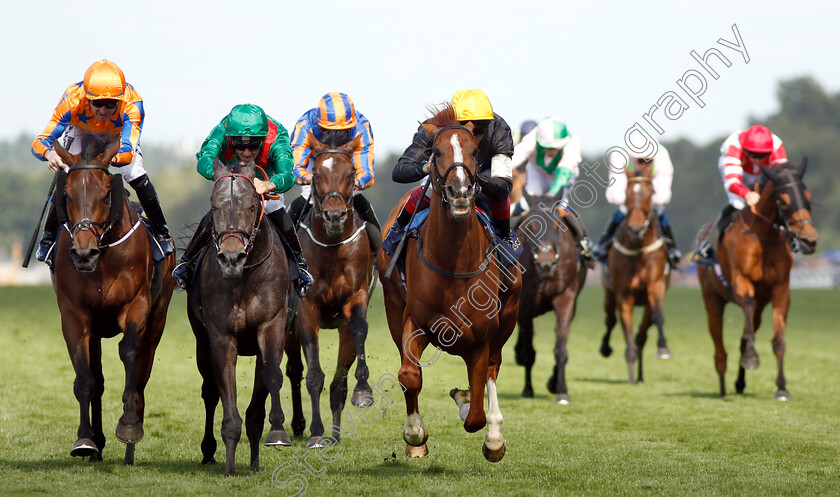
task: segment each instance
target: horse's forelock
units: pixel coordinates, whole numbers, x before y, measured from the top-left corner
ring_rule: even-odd
[[[101,154],[107,151],[109,147],[112,145],[119,139],[106,133],[85,133],[81,139],[81,155],[86,163],[90,163]]]
[[[426,122],[437,127],[441,127],[460,124],[454,110],[449,103],[444,103],[437,107],[431,107],[429,111],[436,113]]]

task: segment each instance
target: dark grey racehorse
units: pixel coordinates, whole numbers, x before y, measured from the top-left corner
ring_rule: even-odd
[[[525,366],[525,385],[522,397],[533,397],[531,374],[536,352],[533,346],[534,318],[553,310],[556,316],[554,353],[556,362],[553,373],[547,384],[548,390],[556,395],[555,401],[567,405],[570,401],[565,375],[565,367],[569,357],[566,346],[575,312],[577,298],[584,285],[587,270],[578,257],[577,243],[558,212],[555,198],[540,197],[528,200],[533,209],[525,215],[516,229],[524,247],[520,262],[525,269],[518,315],[519,333],[515,350],[517,364]]]
[[[203,379],[202,392],[206,410],[205,436],[202,442],[203,464],[214,462],[216,442],[213,432],[214,412],[220,397],[223,405],[221,433],[226,450],[226,476],[235,475],[235,449],[241,435],[242,419],[236,407],[235,365],[238,355],[257,355],[253,394],[246,415],[246,429],[251,451],[251,471],[259,470],[259,445],[264,425],[266,396],[271,396],[270,430],[265,440],[266,447],[292,445],[283,427],[284,419],[279,394],[283,379],[280,367],[288,319],[287,310],[296,305],[289,290],[289,269],[286,256],[277,232],[263,213],[263,200],[253,187],[254,169],[252,164],[231,169],[217,165],[214,174],[215,183],[211,198],[213,221],[213,242],[198,266],[195,285],[189,295],[188,314],[197,342],[197,365]]]

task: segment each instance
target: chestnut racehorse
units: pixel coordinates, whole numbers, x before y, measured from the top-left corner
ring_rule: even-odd
[[[449,393],[458,404],[466,432],[475,432],[488,425],[483,447],[484,457],[494,462],[503,458],[506,444],[500,430],[502,415],[499,409],[496,381],[500,366],[502,348],[514,330],[518,309],[521,275],[517,269],[510,270],[498,262],[492,240],[477,217],[475,202],[480,189],[476,182],[477,137],[473,136],[471,123],[460,126],[451,107],[447,106],[422,126],[434,139],[430,167],[431,203],[427,219],[418,238],[406,242],[405,274],[407,293],[402,292],[399,272],[384,276],[391,259],[381,249],[379,271],[383,286],[389,329],[402,358],[398,378],[404,390],[407,416],[403,433],[407,454],[413,457],[422,457],[428,453],[426,442],[429,434],[419,413],[418,397],[422,384],[421,367],[431,366],[430,361],[420,361],[423,350],[430,344],[451,354],[459,356],[466,362],[470,389],[466,391],[454,389]],[[407,199],[407,193],[391,214],[387,225],[392,225]],[[489,412],[484,415],[484,384],[488,390]]]
[[[123,411],[116,428],[116,438],[126,444],[124,464],[134,464],[134,443],[142,440],[145,403],[144,391],[150,376],[156,348],[161,338],[173,289],[171,274],[175,258],[174,253],[156,265],[147,231],[125,193],[121,175],[111,175],[107,167],[119,149],[119,142],[108,148],[111,137],[104,134],[84,134],[82,138],[82,154],[72,155],[56,143],[55,149],[70,169],[58,172],[55,202],[59,221],[64,227],[55,248],[52,279],[61,316],[62,331],[75,372],[74,392],[81,411],[78,438],[71,451],[72,456],[89,457],[91,461],[101,461],[106,440],[102,428],[102,398],[104,387],[101,359],[101,339],[123,334],[119,344],[119,354],[126,372],[123,396]]]
[[[549,391],[556,394],[556,403],[566,404],[570,402],[565,374],[565,369],[568,359],[567,343],[576,308],[576,301],[585,281],[587,269],[580,261],[576,242],[572,233],[563,223],[563,217],[557,210],[563,207],[552,198],[527,198],[532,210],[524,216],[516,229],[524,247],[520,262],[524,269],[518,317],[519,332],[515,350],[517,363],[525,367],[525,385],[522,397],[534,397],[531,374],[536,352],[533,346],[534,319],[553,309],[555,313],[555,365],[553,373],[547,384]]]
[[[296,296],[289,289],[290,276],[286,255],[277,231],[268,218],[264,216],[264,199],[254,187],[255,168],[252,161],[249,165],[240,165],[229,168],[217,163],[213,172],[215,182],[211,196],[213,241],[198,265],[194,286],[188,297],[188,315],[196,340],[196,361],[202,380],[202,395],[205,405],[205,432],[201,447],[204,464],[215,462],[216,441],[213,432],[215,410],[221,397],[223,409],[221,432],[226,452],[225,476],[235,475],[235,450],[241,435],[242,419],[237,408],[236,371],[237,356],[256,356],[254,386],[245,422],[250,449],[250,470],[259,471],[259,448],[264,426],[266,398],[270,395],[271,407],[269,414],[270,430],[264,442],[265,446],[287,446],[292,444],[283,426],[285,420],[279,397],[283,379],[280,367],[291,309],[296,308]]]
[[[642,352],[647,339],[647,331],[651,324],[656,324],[659,333],[657,357],[664,359],[671,358],[664,332],[664,301],[670,274],[664,241],[656,222],[656,212],[652,203],[653,188],[651,178],[652,168],[648,167],[626,172],[628,176],[625,205],[627,216],[620,226],[608,252],[602,280],[605,290],[606,332],[602,340],[600,351],[605,358],[613,353],[609,343],[611,332],[616,322],[616,308],[619,312],[626,343],[626,357],[630,384],[635,384],[634,363],[638,360],[638,381],[643,381]],[[639,329],[634,341],[633,334],[633,306],[643,306],[644,312]]]
[[[297,337],[303,348],[307,363],[306,385],[311,399],[312,417],[307,448],[326,447],[320,411],[320,399],[325,377],[320,365],[318,336],[320,328],[338,328],[339,348],[336,372],[330,387],[330,402],[333,422],[332,437],[339,441],[341,417],[347,394],[347,375],[354,361],[358,357],[355,375],[357,381],[351,401],[354,406],[367,407],[373,403],[372,389],[368,383],[369,374],[364,347],[368,331],[367,312],[370,296],[375,283],[373,276],[374,255],[370,248],[364,222],[355,213],[353,202],[355,171],[353,154],[361,138],[339,146],[322,143],[311,132],[307,138],[314,153],[312,188],[314,207],[310,223],[301,222],[298,233],[314,282],[301,302],[295,322]],[[300,351],[287,349],[289,356],[287,371],[295,388],[295,379],[301,376]],[[293,425],[296,435],[306,421],[297,418],[301,406],[295,404]],[[292,398],[300,402],[299,393]]]
[[[772,304],[774,332],[772,342],[778,370],[775,399],[784,401],[789,399],[783,365],[785,350],[784,335],[790,301],[789,284],[792,256],[789,242],[798,244],[804,254],[815,252],[818,235],[811,218],[810,195],[802,180],[807,166],[807,159],[800,165],[790,164],[769,168],[763,167],[761,177],[756,187],[761,199],[751,208],[746,208],[734,214],[731,227],[723,236],[715,250],[722,274],[729,287],[725,286],[712,267],[698,267],[698,274],[706,309],[710,331],[715,347],[715,364],[719,379],[720,396],[725,396],[724,377],[727,365],[727,355],[723,342],[723,309],[728,302],[733,302],[741,307],[745,315],[745,325],[741,343],[741,358],[735,388],[738,393],[743,393],[745,386],[745,370],[758,368],[759,360],[754,345],[756,332],[760,325],[762,312],[768,303]],[[700,237],[707,236],[711,223]]]

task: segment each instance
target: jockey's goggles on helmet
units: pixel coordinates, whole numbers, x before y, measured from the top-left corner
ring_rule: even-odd
[[[98,108],[105,108],[111,110],[116,108],[118,101],[115,99],[99,99],[95,100],[90,101],[91,106]]]
[[[231,144],[235,150],[243,150],[247,149],[254,150],[258,150],[262,146],[263,142],[263,138],[246,137],[248,141],[241,139],[237,139],[231,138]]]
[[[762,153],[758,153],[752,152],[748,150],[745,150],[746,155],[751,159],[754,160],[763,160],[769,157],[771,153],[770,152]]]

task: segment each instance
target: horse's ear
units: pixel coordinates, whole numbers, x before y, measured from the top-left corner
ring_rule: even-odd
[[[247,177],[253,180],[256,176],[256,164],[254,159],[251,159],[248,163],[240,166],[238,173]]]
[[[433,139],[437,134],[440,129],[440,127],[427,123],[422,123],[421,126]]]
[[[72,166],[77,165],[79,160],[81,156],[80,154],[76,155],[71,154],[63,147],[57,142],[54,145],[54,149],[59,156],[68,166]]]
[[[766,166],[761,166],[761,175],[774,183],[779,183],[778,175],[775,174],[770,167]]]
[[[803,178],[807,169],[808,159],[807,157],[803,157],[803,158],[797,172],[797,175],[800,180]]]
[[[214,181],[218,180],[222,176],[229,173],[226,166],[222,164],[218,158],[213,161],[213,170],[212,177]]]
[[[117,154],[120,148],[121,144],[117,139],[111,147],[101,154],[99,156],[100,164],[105,167],[108,167],[113,159]]]
[[[307,141],[309,145],[310,149],[311,149],[316,153],[326,149],[326,145],[325,145],[315,137],[314,133],[310,130],[307,135]]]
[[[351,155],[352,156],[357,148],[358,148],[362,141],[362,137],[361,133],[357,133],[354,139],[345,144],[340,146],[339,149]]]
[[[474,134],[475,125],[471,122],[468,122],[464,127],[470,131],[470,133]]]

